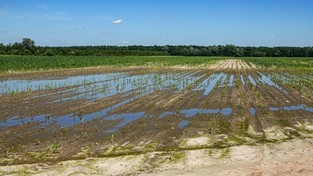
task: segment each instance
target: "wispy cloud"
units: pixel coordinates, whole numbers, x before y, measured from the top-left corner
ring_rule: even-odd
[[[271,39],[272,38],[276,36],[275,34],[270,34]]]
[[[123,22],[123,20],[121,19],[116,19],[118,20],[114,20],[113,19],[112,24],[119,24]]]
[[[41,4],[36,7],[42,10],[50,10],[50,7],[46,4]]]
[[[122,41],[122,44],[129,44],[129,41]]]

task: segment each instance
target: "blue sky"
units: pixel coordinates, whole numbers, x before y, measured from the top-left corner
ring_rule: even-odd
[[[19,42],[25,37],[33,39],[37,45],[50,46],[93,45],[218,45],[233,44],[241,46],[313,46],[313,0],[307,0],[40,0],[0,0],[0,43],[10,43]]]

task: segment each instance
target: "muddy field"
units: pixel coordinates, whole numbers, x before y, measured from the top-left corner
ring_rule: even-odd
[[[95,69],[82,69],[19,74],[9,74],[0,76],[0,165],[25,164],[47,162],[53,163],[66,160],[81,159],[92,157],[111,157],[146,154],[150,152],[156,152],[170,154],[170,159],[178,159],[180,152],[201,149],[216,149],[245,144],[254,145],[267,142],[274,143],[296,138],[303,138],[312,137],[313,128],[312,124],[313,110],[312,88],[304,83],[313,81],[313,76],[303,76],[266,70],[239,60],[224,60],[204,69],[187,68],[163,69],[140,68],[116,69],[99,68]],[[206,138],[206,143],[189,140],[194,138]],[[152,164],[143,171],[152,169]],[[155,162],[153,158],[146,162]]]

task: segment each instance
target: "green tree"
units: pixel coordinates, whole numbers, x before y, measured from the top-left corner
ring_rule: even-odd
[[[24,53],[28,55],[30,54],[34,54],[35,52],[35,42],[32,40],[28,38],[23,38],[22,44],[24,47]]]

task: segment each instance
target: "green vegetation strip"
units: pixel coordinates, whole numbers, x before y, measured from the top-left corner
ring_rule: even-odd
[[[288,70],[296,69],[299,70],[313,70],[313,58],[311,57],[243,57],[239,59],[241,59],[248,63],[252,63],[262,67],[269,68],[274,68]]]
[[[102,66],[124,67],[131,66],[151,66],[160,67],[183,66],[200,66],[212,64],[219,60],[229,59],[235,59],[233,57],[206,57],[188,56],[190,57],[182,56],[0,56],[0,72],[15,71],[24,71],[56,69],[78,68]],[[249,64],[252,63],[263,68],[277,69],[291,71],[295,70],[312,71],[313,69],[313,58],[309,57],[298,58],[296,57],[239,57],[235,58],[243,60]]]
[[[169,66],[182,65],[195,66],[203,64],[210,64],[215,62],[215,61],[223,59],[222,57],[182,57],[160,56],[0,56],[0,72],[15,71],[21,71],[55,69],[78,68],[86,67],[107,66],[123,67],[124,66],[143,66],[147,65],[152,66]]]

